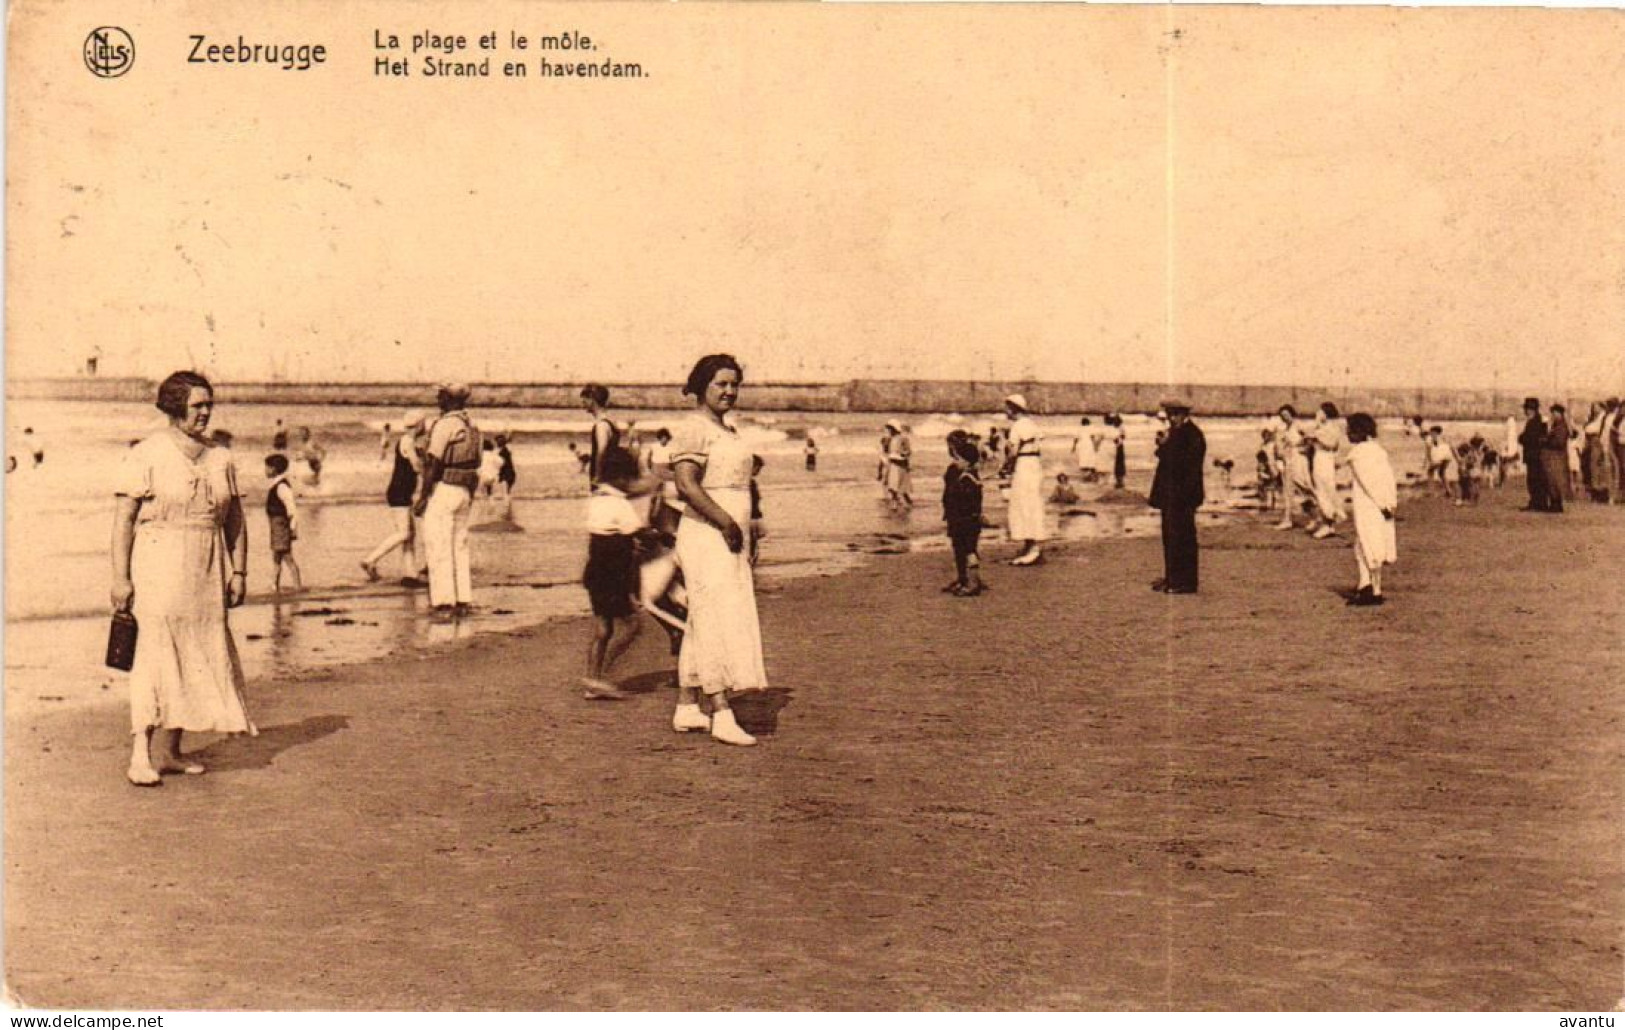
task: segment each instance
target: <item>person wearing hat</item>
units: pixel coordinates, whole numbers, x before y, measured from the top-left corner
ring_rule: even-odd
[[[1043,489],[1043,469],[1041,455],[1041,432],[1030,416],[1030,407],[1022,394],[1011,394],[1004,402],[1006,416],[1011,422],[1006,441],[1006,468],[1010,476],[1007,529],[1010,538],[1021,543],[1022,551],[1008,563],[1017,566],[1029,566],[1042,561],[1041,542],[1047,538]]]
[[[1171,594],[1195,594],[1198,589],[1198,541],[1194,515],[1204,500],[1205,436],[1190,419],[1191,404],[1181,397],[1169,397],[1160,406],[1168,415],[1169,427],[1157,450],[1157,462],[1149,500],[1150,506],[1160,511],[1165,570],[1163,577],[1153,582],[1151,589]]]
[[[1540,403],[1536,397],[1527,397],[1523,403],[1524,427],[1518,437],[1526,473],[1526,486],[1529,499],[1525,511],[1542,512],[1548,510],[1547,488],[1540,453],[1547,434],[1546,424],[1540,413]]]
[[[412,510],[422,465],[420,454],[420,436],[427,416],[419,410],[403,414],[401,434],[394,442],[392,469],[385,493],[386,504],[389,509],[394,528],[360,564],[369,581],[376,582],[380,577],[377,566],[390,552],[400,548],[405,579],[423,570],[422,549]]]
[[[422,518],[424,546],[428,562],[430,599],[435,615],[441,618],[467,614],[471,608],[471,573],[469,549],[469,523],[482,455],[482,436],[466,410],[470,392],[468,385],[456,383],[440,386],[437,399],[442,414],[430,425],[422,475],[422,491],[413,511]]]

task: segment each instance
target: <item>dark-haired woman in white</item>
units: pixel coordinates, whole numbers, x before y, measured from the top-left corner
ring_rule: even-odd
[[[676,552],[685,577],[688,602],[688,626],[679,657],[679,694],[672,727],[679,732],[709,730],[713,738],[727,744],[752,745],[757,740],[739,727],[729,702],[730,693],[767,687],[760,630],[745,528],[750,522],[750,486],[754,456],[727,418],[736,405],[743,376],[741,365],[730,355],[716,354],[699,359],[683,391],[695,400],[697,410],[676,427],[670,448],[674,479],[686,508],[676,535]],[[710,698],[712,711],[709,720],[698,705],[701,691]]]

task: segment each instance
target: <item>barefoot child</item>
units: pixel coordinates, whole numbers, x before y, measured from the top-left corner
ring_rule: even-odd
[[[628,487],[638,478],[636,462],[629,452],[615,447],[604,455],[599,483],[593,487],[587,506],[588,557],[583,576],[595,619],[594,634],[589,645],[583,696],[589,700],[620,700],[629,696],[603,678],[606,672],[636,639],[642,627],[634,608],[634,597],[640,592],[635,537],[644,527],[644,520],[627,496]]]
[[[982,486],[977,472],[980,450],[978,442],[964,431],[956,430],[948,434],[947,443],[951,462],[944,474],[943,509],[949,537],[952,545],[957,577],[944,591],[962,597],[976,597],[986,589],[979,576],[979,559],[977,551],[982,522]]]
[[[293,488],[288,481],[289,461],[285,454],[270,454],[265,460],[265,475],[270,482],[265,502],[273,564],[273,586],[276,593],[281,594],[283,568],[287,568],[291,576],[291,589],[295,592],[302,591],[302,582],[299,568],[292,554],[293,543],[298,537],[298,511]]]
[[[1355,554],[1359,574],[1358,590],[1348,603],[1354,606],[1383,605],[1382,566],[1397,561],[1397,547],[1394,521],[1397,504],[1397,490],[1392,466],[1386,451],[1376,441],[1377,430],[1374,419],[1367,413],[1357,413],[1348,420],[1349,439],[1353,442],[1348,461],[1353,481],[1353,519],[1356,531]]]

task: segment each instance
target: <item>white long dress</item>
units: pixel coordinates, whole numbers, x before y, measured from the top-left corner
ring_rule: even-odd
[[[1347,439],[1341,419],[1333,419],[1317,427],[1314,433],[1315,447],[1312,463],[1312,474],[1315,498],[1323,518],[1329,521],[1343,521],[1346,516],[1337,488],[1336,466],[1338,453],[1343,447]]]
[[[684,513],[676,537],[676,552],[685,577],[689,612],[688,627],[679,658],[679,684],[708,691],[764,689],[767,685],[752,572],[746,547],[731,553],[720,530],[705,521],[691,505]],[[697,414],[680,424],[672,439],[672,463],[692,462],[701,466],[703,489],[742,527],[749,526],[752,453],[734,431]]]
[[[184,454],[171,432],[163,430],[127,451],[114,491],[139,501],[131,568],[138,639],[130,680],[132,732],[158,727],[188,731],[256,732],[247,715],[243,697],[243,673],[226,618],[227,554],[223,525],[232,498],[240,498],[235,468],[227,448],[210,445],[195,461]]]
[[[1375,440],[1368,440],[1353,446],[1348,455],[1348,462],[1353,478],[1352,511],[1357,544],[1364,556],[1367,565],[1391,564],[1397,561],[1397,540],[1394,522],[1382,516],[1382,509],[1395,510],[1397,506],[1397,488],[1390,460],[1385,450]]]
[[[1041,435],[1037,425],[1031,419],[1024,417],[1015,421],[1011,428],[1009,445],[1016,454],[1010,487],[1007,517],[1009,539],[1018,541],[1046,539],[1042,460],[1039,455]]]

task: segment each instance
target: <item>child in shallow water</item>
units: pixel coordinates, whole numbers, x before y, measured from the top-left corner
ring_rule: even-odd
[[[583,576],[595,621],[593,636],[589,644],[583,696],[589,700],[622,700],[629,695],[605,680],[605,674],[632,644],[642,629],[633,603],[640,589],[636,536],[646,528],[643,517],[627,495],[638,474],[635,460],[625,449],[613,448],[604,457],[600,482],[593,488],[587,504],[586,521],[589,537],[588,556]]]

